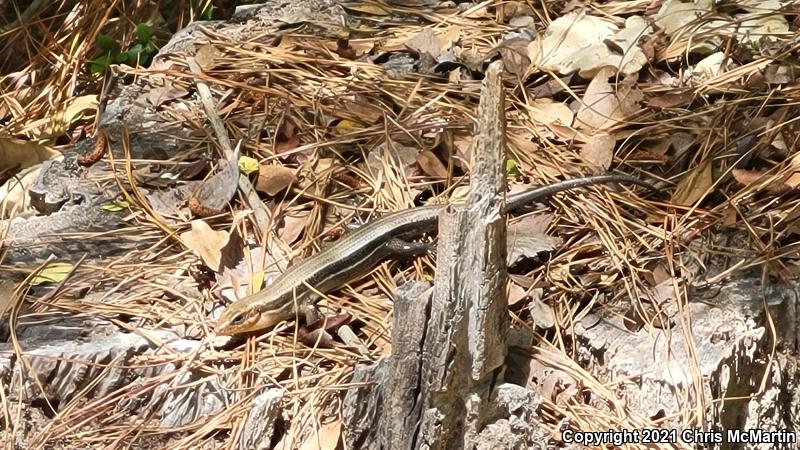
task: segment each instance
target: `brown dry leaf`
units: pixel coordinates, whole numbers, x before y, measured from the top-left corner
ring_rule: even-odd
[[[457,166],[466,171],[468,171],[471,164],[472,146],[473,136],[458,135],[453,141],[453,146],[455,151],[454,158]]]
[[[218,61],[222,58],[223,54],[214,46],[209,43],[206,43],[197,48],[194,57],[196,61],[203,71],[207,71],[216,67]]]
[[[767,82],[771,84],[786,84],[794,82],[796,78],[795,72],[791,66],[787,64],[775,65],[773,64],[764,69],[764,77]]]
[[[703,17],[704,15],[712,13],[714,0],[698,0],[690,2],[685,2],[678,0],[666,0],[662,5],[654,19],[657,26],[662,29],[667,35],[671,35],[681,30],[684,30],[686,26],[697,21],[698,17]]]
[[[28,199],[28,189],[34,181],[38,178],[41,168],[41,163],[23,170],[10,178],[0,187],[0,217],[3,217],[6,213],[17,211],[22,209]],[[3,234],[0,234],[1,239]]]
[[[376,100],[361,94],[357,94],[351,98],[343,101],[343,110],[344,110],[353,117],[357,117],[360,122],[367,124],[374,124],[384,117],[384,107]]]
[[[737,228],[736,225],[738,223],[739,215],[735,208],[731,207],[727,207],[724,211],[722,215],[722,219],[720,222],[721,227],[726,228]]]
[[[601,171],[605,171],[609,169],[613,160],[614,152],[616,141],[613,137],[606,133],[598,133],[592,135],[587,142],[581,145],[580,156],[587,162]]]
[[[556,249],[562,242],[560,238],[542,234],[537,235],[517,235],[507,241],[507,265],[511,266],[516,263],[521,259],[526,257],[531,258],[537,256],[539,253],[550,252]]]
[[[447,170],[443,163],[429,150],[424,150],[419,152],[416,160],[423,172],[427,175],[431,177],[443,179],[447,178],[448,174]]]
[[[650,36],[653,30],[645,19],[637,15],[626,18],[624,28],[603,42],[617,54],[612,54],[611,65],[622,68],[619,72],[629,75],[637,72],[647,63],[649,59],[645,54],[639,43],[644,36]],[[622,55],[620,60],[618,55]]]
[[[695,95],[691,90],[678,93],[672,92],[648,99],[647,104],[652,107],[667,109],[668,108],[672,108],[680,106],[689,106]]]
[[[206,217],[220,213],[232,199],[238,188],[239,176],[238,159],[239,151],[237,145],[237,149],[233,151],[228,160],[219,160],[219,171],[203,182],[194,194],[189,198],[187,202],[191,212],[201,217]]]
[[[462,27],[458,26],[451,25],[446,28],[442,32],[437,35],[437,39],[439,43],[440,48],[445,51],[451,48],[453,44],[457,42],[461,37],[462,31],[463,31]]]
[[[426,53],[435,59],[441,55],[442,50],[437,39],[436,35],[432,29],[427,28],[413,36],[405,42],[405,46],[421,55]]]
[[[571,12],[551,22],[543,37],[532,42],[528,47],[530,60],[544,70],[548,70],[562,74],[569,74],[579,71],[580,76],[588,79],[604,66],[612,66],[619,69],[622,74],[629,75],[637,73],[648,60],[638,43],[641,37],[649,34],[653,31],[642,17],[632,16],[626,19],[625,28],[621,30],[611,21],[596,16],[588,15],[583,12]]]
[[[679,38],[676,45],[670,45],[658,52],[659,59],[668,59],[680,56],[689,52],[703,54],[711,53],[721,45],[725,36],[734,36],[738,28],[730,18],[724,18],[715,12],[714,0],[697,0],[689,2],[678,0],[667,0],[661,4],[661,8],[654,17],[655,24],[668,36]]]
[[[657,153],[642,149],[636,149],[629,154],[626,159],[631,162],[635,162],[639,163],[643,162],[662,163],[669,161],[670,157],[663,154]]]
[[[172,100],[182,98],[188,95],[189,91],[186,89],[169,81],[165,81],[159,86],[152,86],[145,96],[145,98],[152,106],[160,106]]]
[[[45,133],[51,135],[56,135],[64,133],[76,119],[78,119],[84,112],[89,111],[95,112],[98,105],[98,100],[96,95],[85,95],[72,98],[65,103],[65,107],[62,112],[58,113],[51,117],[46,129]]]
[[[387,16],[391,14],[391,12],[373,3],[354,3],[350,4],[343,4],[342,6],[346,9],[373,15],[380,16]]]
[[[581,105],[576,117],[575,126],[579,129],[593,132],[599,130],[607,130],[614,127],[621,121],[639,111],[639,103],[643,98],[642,92],[634,86],[635,80],[631,78],[627,78],[615,86],[611,85],[608,80],[614,75],[615,71],[614,67],[606,67],[599,71],[589,84],[581,102]]]
[[[338,122],[334,127],[335,130],[338,135],[347,135],[355,133],[363,129],[363,126],[356,122],[351,120],[343,119]]]
[[[300,450],[336,450],[340,438],[342,425],[341,420],[336,420],[322,425],[319,430],[312,432],[304,442],[300,445]]]
[[[684,81],[704,82],[712,79],[734,68],[737,64],[724,52],[720,51],[711,54],[704,58],[684,73]]]
[[[510,73],[521,77],[525,75],[531,65],[531,60],[528,53],[528,47],[531,41],[530,39],[523,37],[518,37],[510,39],[504,40],[495,50],[499,53],[504,64],[506,70]]]
[[[530,294],[531,300],[529,304],[529,312],[534,324],[537,328],[550,329],[554,327],[556,323],[556,317],[553,308],[541,300],[543,293],[543,288],[537,288],[532,290]]]
[[[287,215],[283,217],[284,225],[278,232],[278,236],[287,244],[290,245],[297,241],[297,240],[305,228],[308,222],[308,217],[310,214],[310,210],[303,210],[292,216]]]
[[[672,202],[680,205],[689,206],[694,204],[702,198],[713,184],[711,161],[705,160],[692,170],[692,172],[681,178],[673,195]]]
[[[572,127],[555,122],[552,123],[547,126],[554,134],[559,140],[567,142],[575,140],[578,141],[584,141],[588,140],[588,136]]]
[[[9,280],[0,280],[0,318],[4,317],[6,313],[10,310],[14,303],[18,298],[14,296],[14,292],[16,289],[16,285],[13,281]]]
[[[552,223],[555,214],[549,213],[544,213],[542,214],[534,214],[528,215],[517,221],[509,225],[507,234],[509,241],[513,240],[517,235],[539,235],[545,233]]]
[[[733,169],[731,173],[734,179],[739,183],[746,186],[752,184],[756,183],[763,179],[765,172],[761,171],[753,170],[737,169]]]
[[[513,307],[528,297],[528,294],[526,289],[514,282],[508,284],[507,294],[508,304],[509,307]]]
[[[258,176],[255,185],[256,190],[270,196],[273,196],[284,190],[297,181],[295,171],[289,168],[280,165],[260,164],[258,171]]]
[[[737,31],[739,42],[754,48],[758,48],[762,40],[773,41],[785,40],[791,37],[793,33],[789,28],[789,23],[781,10],[782,6],[780,0],[760,0],[750,7],[743,6],[750,13],[734,15],[734,18],[738,24]],[[764,14],[769,11],[774,11],[774,14]]]
[[[679,131],[669,135],[669,136],[664,139],[660,139],[652,145],[648,146],[647,150],[650,152],[655,154],[666,155],[671,147],[674,151],[674,157],[678,157],[684,154],[695,142],[696,136],[686,132]]]
[[[392,161],[396,163],[389,165],[392,167],[398,167],[402,168],[404,175],[408,177],[418,173],[417,159],[419,152],[415,147],[407,146],[393,142],[385,143],[380,145],[371,151],[367,158],[367,165],[373,170],[375,174],[381,173],[385,168],[384,161]]]
[[[241,240],[241,236],[233,229],[227,246],[223,248],[220,270],[215,278],[219,286],[230,286],[230,288],[223,288],[220,293],[224,298],[235,300],[259,291],[266,280],[270,282],[284,271],[288,263],[286,259],[282,244],[276,239],[270,239],[270,251],[265,251],[264,247],[257,245],[250,246],[247,252],[241,251],[244,245]],[[242,257],[235,261],[227,255],[227,250],[240,251]]]
[[[533,121],[549,125],[554,122],[559,122],[563,125],[572,125],[574,114],[567,104],[559,102],[554,102],[552,99],[543,98],[536,99],[527,106],[528,113]]]
[[[580,69],[587,68],[576,64],[576,59],[583,59],[585,55],[594,55],[596,60],[603,56],[605,47],[604,40],[612,35],[618,29],[613,23],[598,17],[575,12],[562,16],[552,21],[549,25],[542,39],[537,39],[529,45],[530,58],[533,63],[538,65],[544,70],[554,71],[563,74],[572,73]],[[603,65],[608,64],[608,60],[602,61]]]
[[[296,133],[296,126],[292,121],[287,119],[282,124],[275,139],[274,150],[278,155],[293,150],[299,146],[300,142],[299,136]]]
[[[348,41],[348,48],[352,49],[355,53],[357,57],[362,56],[372,51],[376,47],[376,43],[370,39],[354,39]]]
[[[540,147],[537,143],[532,141],[530,136],[526,133],[521,134],[513,133],[508,133],[507,136],[508,140],[518,152],[532,157],[540,152]]]
[[[568,85],[571,79],[571,76],[564,76],[551,79],[544,83],[529,89],[529,96],[535,99],[550,99],[556,95],[564,91]]]
[[[796,189],[800,184],[800,172],[795,172],[783,181],[783,185],[791,189]],[[775,192],[784,192],[782,190]],[[779,187],[782,185],[778,185]]]
[[[12,138],[4,137],[0,137],[0,172],[13,169],[23,169],[35,165],[59,155],[59,152],[51,148],[28,141]]]
[[[204,220],[195,220],[191,222],[192,229],[180,235],[181,241],[198,255],[209,268],[216,272],[219,268],[222,250],[229,241],[229,233],[225,231],[214,231]]]
[[[659,263],[653,270],[652,275],[653,273],[653,284],[658,284],[673,278],[667,266],[663,263]]]
[[[552,213],[527,215],[520,220],[513,223],[508,226],[507,237],[507,263],[509,266],[515,263],[522,257],[535,257],[538,253],[552,251],[562,243],[561,239],[556,237],[549,236],[545,234],[552,222],[554,217]]]

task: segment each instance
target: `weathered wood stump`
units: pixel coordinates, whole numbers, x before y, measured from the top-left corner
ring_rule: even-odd
[[[348,426],[345,438],[351,448],[440,449],[488,448],[500,445],[505,448],[528,448],[535,436],[527,421],[511,416],[521,408],[508,406],[524,404],[522,416],[529,416],[535,404],[533,393],[519,386],[500,384],[502,370],[507,352],[506,246],[505,193],[505,120],[500,62],[490,66],[484,81],[473,153],[474,157],[470,193],[464,205],[450,206],[440,218],[436,281],[432,291],[427,283],[414,283],[401,287],[396,294],[392,355],[374,367],[359,367],[354,376],[354,383],[372,383],[364,389],[352,389],[345,398],[344,415]]]

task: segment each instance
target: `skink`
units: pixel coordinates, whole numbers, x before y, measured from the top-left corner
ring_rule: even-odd
[[[275,279],[273,283],[257,293],[231,303],[223,312],[216,323],[215,330],[219,335],[232,335],[266,329],[286,320],[291,320],[326,293],[366,274],[384,259],[405,254],[421,254],[421,246],[403,242],[399,239],[415,238],[437,230],[439,214],[446,205],[430,205],[391,213],[347,234],[329,247],[297,263]],[[598,175],[558,182],[507,196],[506,207],[508,211],[516,210],[537,200],[567,190],[597,184],[615,182],[631,183],[655,190],[649,183],[627,175]]]

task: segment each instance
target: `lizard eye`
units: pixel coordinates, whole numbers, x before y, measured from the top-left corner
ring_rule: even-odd
[[[245,320],[245,314],[241,313],[237,313],[231,320],[231,324],[235,326],[238,326],[243,324]]]

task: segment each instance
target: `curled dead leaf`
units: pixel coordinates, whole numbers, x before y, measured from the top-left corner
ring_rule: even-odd
[[[4,217],[8,214],[11,214],[24,208],[29,194],[29,188],[39,176],[43,164],[39,164],[27,168],[17,173],[16,176],[8,178],[3,185],[0,186],[0,217]],[[0,240],[3,236],[2,229],[0,229]]]
[[[447,178],[448,174],[447,170],[443,163],[429,150],[424,150],[419,152],[416,160],[423,172],[427,175],[431,177],[443,179]]]
[[[148,92],[144,96],[147,101],[152,105],[157,107],[173,100],[182,98],[188,95],[189,91],[185,88],[171,81],[161,80],[159,85],[155,85],[150,87]]]
[[[639,45],[640,38],[653,31],[644,19],[638,16],[632,16],[626,19],[625,27],[621,30],[609,20],[581,12],[571,12],[551,21],[543,37],[532,42],[528,47],[530,60],[542,69],[568,75],[578,70],[581,77],[590,78],[605,66],[612,66],[619,69],[622,74],[629,75],[638,73],[648,59]]]
[[[681,179],[673,195],[672,201],[679,205],[689,206],[694,204],[701,199],[708,193],[713,183],[712,169],[710,161],[704,160],[688,174]]]
[[[220,265],[222,250],[229,241],[229,233],[225,231],[219,231],[213,230],[204,220],[195,220],[191,222],[191,230],[183,233],[180,236],[181,241],[198,255],[208,267],[217,273]]]
[[[284,225],[278,232],[279,237],[286,243],[290,245],[297,241],[297,240],[307,225],[310,212],[311,211],[305,210],[293,215],[288,215],[283,218]]]
[[[276,154],[280,154],[288,152],[298,147],[300,143],[300,139],[296,132],[296,126],[290,119],[285,119],[278,131],[274,145],[274,150]]]
[[[526,289],[516,283],[509,283],[507,291],[508,307],[512,308],[527,298],[528,296]]]
[[[442,53],[442,49],[440,47],[433,30],[429,28],[426,28],[413,36],[405,42],[405,46],[410,49],[413,50],[421,55],[426,53],[435,59]]]
[[[0,137],[0,172],[10,169],[23,169],[35,165],[59,155],[59,152],[46,146],[29,141],[5,137]]]
[[[258,177],[255,184],[255,189],[259,192],[273,196],[284,190],[297,181],[297,178],[294,170],[280,165],[275,165],[261,164],[258,170]]]
[[[539,235],[545,233],[552,223],[555,214],[549,213],[544,213],[542,214],[533,214],[525,216],[519,220],[512,223],[508,226],[508,240],[513,240],[516,235]]]
[[[530,116],[533,121],[548,125],[552,123],[557,122],[567,126],[572,125],[574,114],[567,104],[560,102],[556,102],[551,99],[545,98],[534,99],[526,108]]]
[[[194,194],[188,199],[187,204],[191,212],[200,217],[206,217],[218,214],[222,212],[226,206],[233,198],[238,188],[239,177],[238,156],[238,148],[233,151],[228,160],[219,160],[220,170],[202,183]]]
[[[660,108],[664,109],[678,107],[689,106],[695,95],[692,91],[684,91],[682,92],[671,92],[655,97],[653,97],[647,100],[647,104],[652,107]]]
[[[613,160],[614,152],[616,141],[613,137],[606,133],[596,133],[591,136],[587,142],[581,145],[580,155],[588,163],[601,171],[605,171],[609,169]]]
[[[552,307],[543,301],[542,300],[542,296],[545,291],[541,288],[535,288],[530,293],[530,297],[529,312],[535,326],[541,329],[552,329],[556,324],[556,315]]]
[[[216,67],[217,63],[223,56],[222,52],[218,50],[215,46],[209,43],[207,43],[198,47],[195,53],[194,58],[203,71],[208,71]]]
[[[639,103],[643,100],[643,94],[635,85],[635,79],[627,78],[613,86],[609,82],[609,78],[614,75],[615,71],[614,67],[606,67],[599,71],[589,84],[581,101],[581,105],[576,117],[575,124],[576,128],[589,131],[608,130],[614,127],[627,118],[635,115],[640,109]]]
[[[499,53],[503,62],[505,69],[510,73],[522,77],[526,74],[531,65],[531,60],[528,53],[528,49],[531,39],[524,37],[518,37],[505,40],[494,50]]]
[[[531,258],[536,256],[540,253],[551,252],[561,244],[561,238],[550,236],[543,234],[538,235],[517,235],[507,241],[507,265],[511,266],[522,258],[526,257]]]

